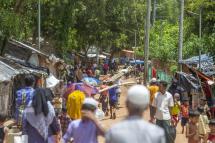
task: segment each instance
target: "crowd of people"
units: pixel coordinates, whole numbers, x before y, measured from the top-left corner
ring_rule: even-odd
[[[181,133],[186,135],[187,139],[188,139],[188,143],[202,143],[215,142],[214,130],[215,124],[214,126],[215,120],[211,118],[210,111],[208,107],[206,98],[201,96],[199,106],[195,109],[193,109],[189,101],[191,100],[186,96],[182,96],[178,93],[171,95],[167,90],[167,82],[163,81],[157,82],[155,78],[153,78],[148,88],[150,92],[150,121],[148,122],[154,123],[164,129],[167,143],[174,143],[176,132],[176,128],[180,120],[182,129]]]
[[[98,136],[103,136],[107,143],[174,143],[176,136],[176,128],[180,121],[182,128],[181,134],[185,133],[189,143],[200,143],[215,142],[215,120],[210,119],[210,113],[207,104],[206,99],[202,98],[199,106],[196,110],[192,109],[189,103],[189,98],[185,96],[182,97],[179,93],[171,94],[168,90],[168,83],[165,81],[157,81],[154,77],[150,82],[148,87],[141,85],[135,85],[128,89],[126,99],[126,107],[128,111],[127,117],[117,124],[106,130],[100,122],[97,114],[100,109],[103,114],[113,120],[117,119],[117,110],[120,104],[119,99],[121,95],[121,90],[119,86],[122,81],[120,80],[105,82],[101,82],[99,88],[101,89],[108,89],[101,92],[97,98],[93,93],[84,92],[80,84],[72,84],[64,85],[63,80],[59,83],[58,87],[54,93],[51,89],[43,88],[34,88],[35,81],[32,75],[25,76],[25,87],[16,92],[15,111],[14,118],[16,122],[16,126],[21,130],[23,138],[30,143],[98,143]],[[83,82],[83,77],[91,77],[100,78],[101,72],[96,64],[91,67],[86,69],[79,66],[78,65],[74,71],[72,82]],[[7,143],[9,129],[3,125],[8,117],[0,113],[0,143]],[[149,108],[150,110],[150,118],[149,122],[143,119],[143,112]],[[109,71],[109,66],[105,63],[102,68],[105,75]]]

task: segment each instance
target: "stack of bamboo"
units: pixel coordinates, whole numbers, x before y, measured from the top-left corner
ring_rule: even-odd
[[[121,70],[116,74],[109,79],[109,81],[113,82],[119,79],[127,73],[130,73],[132,70],[132,66],[129,66],[127,69],[123,70]],[[126,72],[125,73],[125,71],[126,71]]]

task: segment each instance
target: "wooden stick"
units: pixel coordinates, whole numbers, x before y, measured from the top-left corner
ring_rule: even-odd
[[[115,84],[113,85],[108,87],[101,90],[99,90],[99,93],[103,92],[112,88],[119,86],[127,85],[132,84],[136,84],[136,82],[126,82],[124,83],[119,84]]]

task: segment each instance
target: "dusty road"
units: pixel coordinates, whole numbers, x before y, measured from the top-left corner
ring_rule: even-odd
[[[119,122],[127,115],[127,111],[125,107],[125,101],[126,97],[127,87],[121,87],[122,91],[122,94],[120,98],[120,107],[118,111],[117,109],[117,119],[115,120],[110,119],[110,117],[106,117],[103,121],[101,121],[103,125],[104,125],[106,129],[108,129],[113,125]],[[185,137],[186,136],[181,134],[181,128],[179,123],[177,130],[177,135],[175,143],[187,143],[187,141]],[[148,121],[150,116],[149,114],[149,110],[147,110],[144,114],[144,119]],[[99,138],[99,143],[105,143],[105,142],[104,138]]]

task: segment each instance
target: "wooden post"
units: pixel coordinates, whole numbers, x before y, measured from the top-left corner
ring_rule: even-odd
[[[149,42],[150,26],[150,22],[151,6],[151,0],[147,0],[147,13],[146,20],[145,31],[145,35],[144,50],[144,83],[146,86],[148,79],[148,64],[149,48]]]

